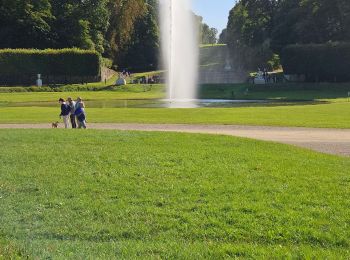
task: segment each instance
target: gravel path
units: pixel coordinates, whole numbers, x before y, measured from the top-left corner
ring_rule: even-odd
[[[224,125],[194,125],[172,124],[126,124],[104,123],[94,124],[92,123],[87,126],[92,129],[134,130],[143,131],[164,131],[175,132],[198,133],[218,134],[235,136],[251,138],[260,140],[273,141],[281,143],[290,144],[306,148],[325,153],[345,156],[350,157],[350,129],[331,129],[309,128],[285,127],[248,126]],[[36,129],[50,128],[52,126],[48,124],[0,124],[0,129],[13,129],[17,128]]]

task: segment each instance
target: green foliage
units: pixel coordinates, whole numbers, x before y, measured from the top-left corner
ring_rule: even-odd
[[[267,0],[254,1],[248,0],[240,0],[231,11],[229,16],[229,20],[227,28],[227,41],[232,58],[237,63],[236,66],[244,70],[256,70],[258,67],[263,68],[268,65],[268,61],[273,58],[273,53],[270,48],[270,41],[268,38],[271,29],[272,19],[275,1]]]
[[[136,21],[145,14],[146,9],[147,11],[146,5],[144,0],[111,0],[108,4],[108,8],[111,13],[109,22],[110,26],[109,27],[106,35],[106,39],[108,43],[106,51],[107,55],[114,60],[115,65],[119,65],[127,47],[130,42],[133,35],[134,30]]]
[[[101,63],[102,66],[108,68],[112,68],[113,64],[113,60],[106,58],[102,58]]]
[[[328,44],[293,45],[291,45],[282,50],[282,64],[286,74],[292,74],[305,75],[308,81],[350,81],[350,43],[330,43]]]
[[[203,45],[209,44],[213,45],[216,44],[218,39],[217,38],[218,30],[215,28],[210,28],[207,24],[203,22],[203,17],[193,14],[196,21],[197,21],[198,31],[199,35],[198,36],[198,42]]]
[[[335,1],[331,0],[284,0],[279,2],[275,9],[274,18],[274,22],[271,35],[273,49],[279,52],[287,45],[293,44],[324,43],[331,41],[350,41],[350,2],[347,0],[339,0]]]
[[[273,54],[272,59],[267,62],[269,66],[270,69],[275,70],[280,69],[281,67],[281,63],[280,56],[277,54]]]
[[[107,0],[88,0],[84,1],[64,0],[0,0],[0,38],[4,39],[0,43],[0,48],[37,48],[41,49],[52,48],[71,48],[73,47],[98,51],[100,53],[104,53],[104,36],[108,27],[109,11],[107,8]]]
[[[219,38],[218,43],[221,44],[227,44],[227,29],[225,29],[227,28],[223,29],[219,36]]]
[[[50,0],[0,0],[0,48],[44,48],[50,45],[51,31],[51,24],[54,18],[51,8]]]
[[[144,71],[157,69],[158,65],[158,58],[160,46],[160,42],[159,29],[157,18],[158,14],[158,6],[156,2],[147,0],[146,10],[144,14],[137,18],[134,24],[134,29],[130,39],[128,43],[122,51],[117,62],[120,68],[127,68],[132,71]]]
[[[73,49],[51,50],[53,49],[43,50],[17,49],[5,49],[0,51],[0,66],[1,76],[6,82],[6,79],[13,82],[21,82],[21,77],[36,77],[36,74],[41,74],[44,76],[90,76],[95,77],[100,75],[100,57],[98,53],[94,51],[85,51],[77,49]]]
[[[22,48],[33,49],[49,49],[77,48],[96,51],[105,57],[113,60],[115,68],[128,67],[137,70],[152,70],[158,66],[159,35],[158,14],[158,1],[154,0],[86,0],[82,1],[72,0],[0,0],[0,49],[8,48],[15,49]]]
[[[346,228],[349,220],[349,199],[350,194],[349,159],[325,155],[290,146],[231,137],[191,134],[106,131],[66,131],[58,129],[54,130],[0,130],[0,141],[5,149],[0,149],[1,204],[0,254],[6,258],[63,259],[222,259],[230,258],[275,259],[344,259],[348,257],[350,229]]]
[[[344,42],[350,42],[350,1],[346,0],[282,0],[278,1],[272,0],[239,0],[231,11],[227,28],[227,40],[233,59],[237,62],[237,66],[247,70],[256,70],[257,66],[261,67],[269,64],[269,61],[274,60],[274,54],[280,54],[282,49],[286,46],[292,44],[305,44],[335,42],[339,41]],[[342,70],[340,64],[334,68]]]

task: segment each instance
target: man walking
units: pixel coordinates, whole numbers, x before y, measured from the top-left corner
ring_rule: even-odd
[[[61,105],[61,112],[59,116],[61,118],[63,118],[63,122],[64,124],[66,129],[69,128],[69,121],[70,107],[68,106],[63,98],[61,98],[60,97],[59,102]]]
[[[75,129],[77,126],[76,121],[75,110],[76,102],[71,99],[73,98],[69,97],[67,99],[68,103],[69,108],[70,106],[70,120],[72,128]]]

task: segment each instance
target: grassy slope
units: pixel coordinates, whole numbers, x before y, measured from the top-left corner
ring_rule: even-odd
[[[88,122],[107,123],[174,123],[197,124],[231,124],[254,125],[291,126],[343,128],[350,128],[350,122],[349,118],[350,110],[350,103],[333,103],[335,104],[319,105],[289,106],[271,107],[253,107],[231,108],[209,108],[187,109],[160,109],[105,108],[101,109],[97,108],[87,108],[88,118]],[[57,119],[59,112],[59,108],[45,108],[41,107],[21,108],[16,107],[10,108],[0,108],[0,123],[47,123],[52,122]]]
[[[17,255],[41,258],[54,257],[80,259],[103,257],[108,258],[172,258],[176,257],[194,259],[205,257],[218,259],[226,257],[265,258],[277,257],[345,259],[349,257],[350,225],[350,181],[348,171],[350,164],[349,159],[319,154],[283,145],[228,137],[184,134],[101,131],[90,131],[0,130],[0,142],[5,149],[0,149],[0,254],[6,257]]]
[[[210,69],[221,68],[226,65],[225,64],[227,55],[227,49],[226,45],[202,45],[200,49],[200,55],[199,60],[200,68],[203,69]]]

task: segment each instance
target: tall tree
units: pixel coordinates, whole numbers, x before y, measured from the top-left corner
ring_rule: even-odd
[[[110,57],[114,59],[116,64],[121,57],[121,53],[124,52],[132,37],[134,30],[136,21],[145,13],[146,8],[146,4],[144,0],[109,0],[108,7],[111,11],[110,22],[109,20],[110,25],[106,35],[107,45],[106,54]]]
[[[52,10],[53,14],[56,18],[54,21],[52,26],[53,30],[52,32],[54,40],[54,45],[56,48],[75,47],[86,49],[93,49],[99,51],[101,54],[104,50],[104,36],[108,28],[109,22],[109,11],[107,7],[107,0],[87,0],[83,1],[71,0],[52,0]]]
[[[227,28],[223,29],[219,36],[219,38],[218,43],[221,44],[227,44],[227,29],[225,29]]]
[[[51,12],[50,0],[0,0],[0,48],[44,48],[48,45],[50,45],[50,33],[51,29],[50,24],[54,17]]]
[[[134,30],[129,42],[125,47],[121,55],[122,57],[121,61],[117,61],[121,67],[126,67],[130,69],[139,71],[144,70],[156,69],[158,65],[159,47],[160,47],[159,38],[158,10],[158,5],[157,1],[153,0],[146,0],[146,12],[136,20],[134,26]]]
[[[275,17],[272,35],[273,45],[274,49],[278,51],[286,45],[297,43],[322,43],[330,41],[350,41],[350,2],[346,0],[281,0],[279,2]]]
[[[210,28],[207,24],[203,22],[203,17],[193,14],[195,17],[196,22],[197,20],[197,25],[199,29],[198,32],[199,43],[202,44],[215,44],[217,41],[217,36],[218,30],[215,28]]]
[[[227,28],[227,40],[231,54],[240,68],[245,69],[253,69],[259,67],[265,66],[267,62],[273,55],[270,49],[270,43],[271,41],[270,36],[272,28],[273,16],[275,8],[276,2],[275,0],[240,0],[230,12],[228,25]]]

